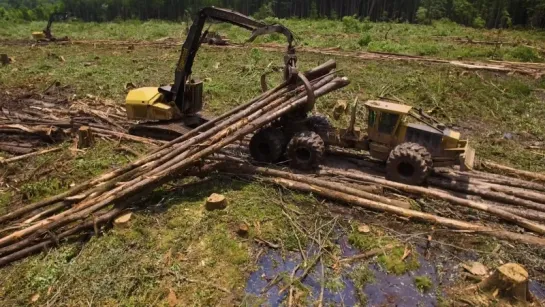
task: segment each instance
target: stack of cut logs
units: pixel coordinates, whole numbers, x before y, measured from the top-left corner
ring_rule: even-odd
[[[0,266],[74,238],[88,230],[98,233],[100,226],[109,222],[153,189],[175,178],[197,174],[210,174],[210,170],[218,170],[227,175],[241,176],[305,192],[374,211],[385,212],[404,219],[421,221],[469,233],[481,234],[545,248],[545,179],[543,174],[520,171],[489,162],[483,163],[484,167],[495,172],[506,173],[511,177],[480,171],[463,172],[453,169],[436,169],[428,181],[428,187],[411,186],[385,180],[380,174],[384,167],[374,162],[358,160],[362,163],[359,169],[339,169],[335,159],[346,162],[346,158],[333,157],[314,173],[300,174],[286,171],[274,166],[262,167],[251,165],[234,143],[306,103],[308,90],[302,85],[284,83],[223,115],[162,146],[139,160],[76,186],[66,192],[16,209],[0,217]],[[306,73],[317,98],[347,85],[348,81],[335,75],[335,61],[330,61]],[[460,208],[455,215],[435,214],[414,209],[408,201],[412,198],[434,199]]]
[[[348,85],[348,80],[335,75],[336,62],[330,61],[305,73],[312,89],[299,84],[284,83],[264,93],[247,103],[193,130],[187,134],[164,145],[150,154],[126,166],[83,183],[59,195],[20,207],[0,217],[0,224],[4,226],[0,233],[0,266],[42,250],[47,247],[57,245],[62,240],[68,239],[86,229],[94,229],[96,233],[100,225],[121,213],[127,206],[153,189],[199,166],[201,160],[219,151],[224,147],[240,139],[295,109],[305,105],[312,90],[315,97],[319,97]]]
[[[127,127],[131,124],[126,118],[125,110],[119,104],[98,100],[91,96],[80,100],[72,100],[62,93],[53,93],[51,88],[47,92],[39,94],[28,94],[18,97],[11,97],[7,94],[0,103],[0,150],[13,154],[27,154],[35,151],[39,147],[58,143],[74,137],[79,128],[84,127],[88,132],[100,137],[114,139],[127,139],[146,143],[163,144],[161,141],[151,140],[127,134]]]

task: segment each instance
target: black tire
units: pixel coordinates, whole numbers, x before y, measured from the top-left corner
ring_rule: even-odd
[[[259,162],[270,163],[274,163],[279,162],[283,154],[286,144],[286,140],[284,135],[280,129],[272,127],[267,127],[260,130],[251,138],[249,146],[251,156],[255,160]]]
[[[291,167],[302,170],[309,170],[318,166],[322,160],[325,152],[325,147],[323,139],[316,133],[312,131],[304,131],[293,136],[287,147],[287,155],[290,160]]]
[[[320,115],[314,115],[308,118],[307,121],[307,125],[308,129],[315,132],[321,136],[323,138],[328,135],[326,134],[333,129],[330,121],[329,118],[324,115],[318,114]]]
[[[390,153],[386,166],[386,176],[388,180],[413,185],[420,185],[425,182],[433,166],[431,155],[426,148],[419,144],[415,143],[404,143],[395,147]]]

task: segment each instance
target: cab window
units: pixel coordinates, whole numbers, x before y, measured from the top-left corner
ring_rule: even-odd
[[[376,117],[376,112],[373,110],[369,109],[368,112],[368,125],[369,127],[373,127],[375,123]]]
[[[399,118],[399,114],[385,113],[381,113],[381,116],[379,125],[378,129],[379,133],[382,133],[391,134],[395,128]]]

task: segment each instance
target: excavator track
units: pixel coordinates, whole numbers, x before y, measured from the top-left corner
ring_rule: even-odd
[[[149,138],[167,141],[173,140],[187,133],[193,129],[209,121],[209,119],[200,115],[198,116],[191,116],[181,119],[169,121],[145,122],[137,124],[129,128],[129,133],[133,135]]]

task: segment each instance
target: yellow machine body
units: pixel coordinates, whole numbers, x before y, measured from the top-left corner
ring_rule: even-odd
[[[459,132],[444,127],[438,128],[431,127],[418,120],[418,115],[415,113],[411,113],[413,107],[405,105],[384,101],[367,101],[365,105],[368,111],[368,124],[367,139],[370,153],[374,158],[386,161],[391,151],[398,145],[407,142],[418,143],[426,147],[432,156],[434,166],[442,166],[459,165],[464,169],[469,169],[473,168],[475,152],[469,145],[467,140],[461,140]],[[417,119],[412,121],[409,119]]]
[[[159,91],[157,87],[144,87],[129,91],[126,98],[125,106],[128,118],[132,120],[143,120],[164,121],[176,119],[180,117],[179,111],[174,104],[165,102],[164,96]]]
[[[45,32],[44,34],[43,31],[34,31],[36,32],[32,32],[32,37],[37,40],[45,40],[46,38]]]

